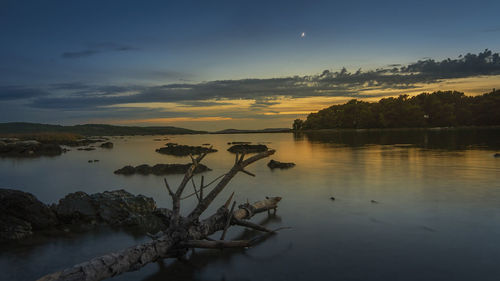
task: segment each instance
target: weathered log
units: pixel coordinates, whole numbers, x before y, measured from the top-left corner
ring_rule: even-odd
[[[173,202],[173,211],[167,213],[166,217],[169,221],[169,228],[161,233],[150,236],[155,240],[116,252],[108,254],[43,277],[38,281],[61,281],[72,280],[79,281],[102,280],[129,271],[137,270],[147,264],[161,259],[178,256],[183,253],[182,249],[198,247],[201,248],[249,247],[254,243],[254,239],[241,241],[204,241],[211,235],[218,231],[225,230],[232,222],[236,222],[253,217],[257,213],[264,212],[272,209],[276,210],[280,197],[274,197],[253,203],[240,205],[237,211],[229,211],[228,207],[232,197],[211,216],[199,222],[199,217],[208,207],[234,176],[252,163],[273,154],[273,149],[244,160],[244,154],[236,162],[231,170],[222,178],[214,189],[204,198],[200,197],[200,201],[188,217],[181,217],[180,212],[180,200],[186,184],[191,180],[194,170],[207,153],[202,154],[196,159],[192,158],[192,166],[186,173],[184,178],[175,192],[170,188],[165,178],[165,183]]]

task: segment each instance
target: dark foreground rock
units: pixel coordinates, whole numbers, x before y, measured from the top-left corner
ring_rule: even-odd
[[[494,156],[496,158],[500,158],[500,153],[495,153]]]
[[[25,157],[48,156],[54,156],[62,154],[64,152],[62,148],[57,144],[47,143],[41,143],[37,141],[33,140],[20,141],[14,139],[10,141],[5,141],[6,139],[0,141],[0,156],[9,157]]]
[[[58,220],[54,212],[46,205],[39,201],[36,197],[31,194],[16,190],[8,189],[0,189],[0,241],[22,239],[31,236],[35,230],[36,231],[52,227],[58,224]]]
[[[236,144],[238,145],[234,145],[229,148],[228,151],[234,153],[254,153],[263,152],[268,150],[268,147],[265,145],[260,144],[256,145],[246,144]]]
[[[151,166],[145,164],[134,167],[129,165],[115,171],[114,173],[117,174],[129,175],[136,174],[147,175],[152,174],[156,175],[179,174],[184,174],[189,168],[192,164],[158,164]],[[199,164],[194,173],[200,173],[212,170],[203,164]]]
[[[109,149],[113,148],[114,144],[111,142],[105,142],[101,144],[100,147]]]
[[[291,168],[295,166],[295,163],[289,162],[290,163],[276,161],[274,160],[270,160],[267,165],[269,168],[274,169],[276,168],[283,169]]]
[[[180,145],[173,143],[167,143],[166,146],[158,149],[156,149],[156,152],[164,154],[179,156],[198,155],[204,153],[210,153],[217,152],[217,150],[212,148],[209,148],[201,146],[196,146]]]
[[[140,195],[133,195],[123,190],[107,191],[89,195],[83,192],[76,192],[67,195],[56,204],[49,207],[38,200],[32,194],[20,191],[7,189],[0,189],[0,242],[23,239],[36,233],[51,230],[66,229],[67,226],[76,225],[91,225],[106,224],[114,226],[136,226],[148,231],[155,229],[162,229],[166,227],[163,219],[167,210],[157,207],[154,199]]]

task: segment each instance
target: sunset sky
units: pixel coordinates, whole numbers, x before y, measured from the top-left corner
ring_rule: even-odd
[[[449,68],[413,75],[411,69],[421,69],[422,61],[429,59],[440,61],[448,58],[459,61],[467,53],[478,54],[488,48],[494,53],[500,52],[500,1],[279,1],[19,1],[0,1],[0,122],[18,121],[59,124],[105,123],[123,125],[165,125],[207,130],[216,130],[229,128],[254,129],[273,127],[290,127],[294,118],[303,118],[310,112],[355,98],[374,101],[383,97],[437,90],[459,90],[471,95],[484,93],[500,87],[500,67],[471,67],[466,72]]]

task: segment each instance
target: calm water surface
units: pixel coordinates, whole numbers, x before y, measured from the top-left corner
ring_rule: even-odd
[[[257,174],[256,179],[241,173],[234,179],[206,215],[210,214],[234,190],[237,202],[256,201],[268,196],[283,196],[276,216],[258,215],[252,220],[271,227],[292,226],[249,250],[196,251],[188,262],[170,261],[149,265],[138,271],[125,274],[112,280],[500,280],[500,159],[492,156],[500,147],[500,131],[493,130],[474,132],[333,132],[296,135],[285,133],[279,134],[205,135],[169,136],[171,142],[194,145],[210,143],[220,152],[208,154],[204,163],[214,170],[204,174],[209,180],[225,172],[233,164],[234,158],[227,150],[229,141],[248,141],[265,144],[278,151],[271,159],[295,162],[297,167],[287,170],[270,170],[266,165],[268,159],[256,163],[248,169]],[[112,138],[115,146],[112,150],[81,151],[73,150],[61,156],[29,159],[0,158],[0,187],[18,189],[32,193],[45,203],[53,203],[68,193],[81,190],[90,193],[123,188],[132,193],[154,197],[160,207],[170,207],[170,201],[160,176],[114,176],[113,171],[127,164],[188,163],[188,158],[163,155],[154,152],[167,141],[154,141],[155,136],[136,137]],[[79,234],[33,239],[14,245],[0,246],[0,280],[33,280],[43,275],[105,253],[149,240],[141,234],[105,228]],[[229,238],[242,239],[256,234],[233,227]],[[185,213],[195,204],[194,200],[182,201]],[[181,181],[181,175],[168,176],[172,186]],[[100,159],[99,163],[87,163],[91,159]]]

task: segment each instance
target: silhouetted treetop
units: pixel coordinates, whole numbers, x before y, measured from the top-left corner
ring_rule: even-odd
[[[310,114],[305,121],[296,118],[293,124],[294,130],[309,129],[358,128],[392,128],[415,127],[438,127],[461,126],[477,126],[500,125],[500,90],[495,90],[490,93],[477,96],[466,96],[463,92],[451,91],[440,91],[432,93],[425,93],[415,96],[401,95],[396,98],[384,98],[375,103],[361,101],[354,99],[344,104],[332,106]]]

